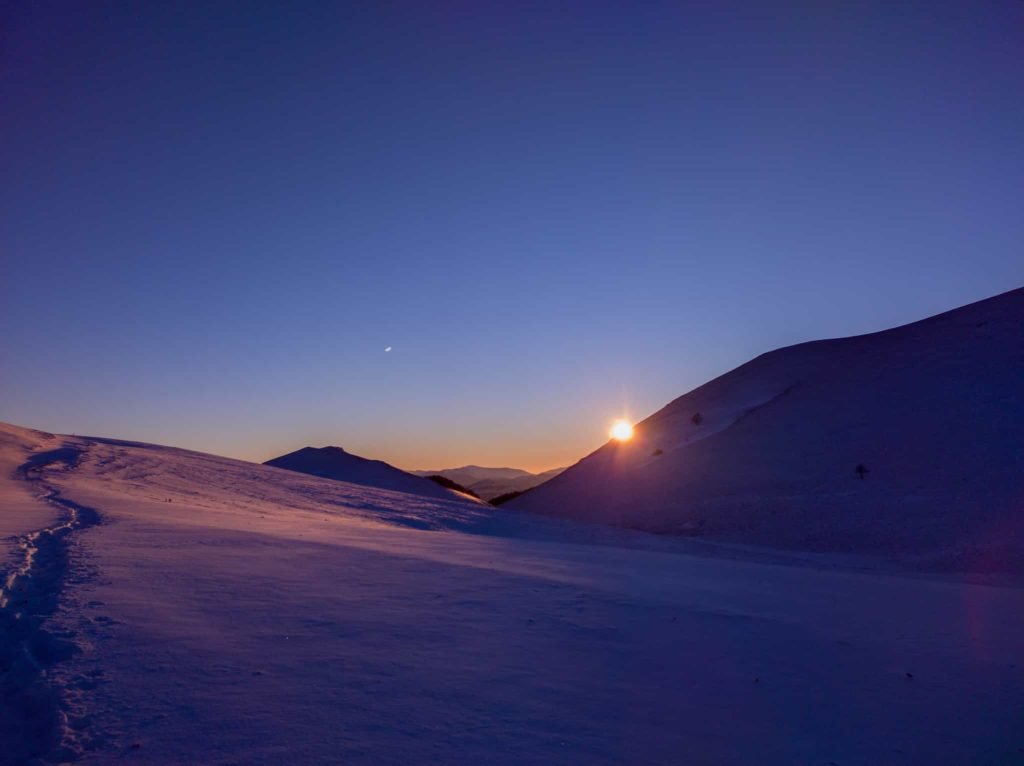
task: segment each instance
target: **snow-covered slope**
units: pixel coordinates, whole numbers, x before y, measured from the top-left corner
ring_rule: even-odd
[[[30,452],[52,446],[57,446],[61,443],[55,435],[0,423],[0,570],[17,554],[17,537],[53,522],[57,515],[54,508],[38,499],[27,484],[18,480],[20,468]]]
[[[1024,730],[1024,589],[846,570],[836,558],[791,557],[736,550],[726,559],[710,544],[493,510],[479,505],[371,488],[183,450],[9,429],[8,460],[22,467],[0,478],[0,487],[47,504],[60,522],[19,537],[20,565],[0,597],[0,764],[51,762],[159,764],[592,764],[913,764],[1014,763]]]
[[[321,448],[306,447],[291,453],[266,461],[264,465],[360,485],[436,498],[449,498],[458,497],[466,501],[473,500],[469,496],[444,488],[434,482],[398,469],[383,461],[364,458],[347,452],[340,447],[328,446]]]
[[[539,485],[562,472],[565,468],[558,468],[535,474],[521,469],[509,468],[493,468],[470,465],[457,468],[434,470],[419,470],[411,472],[419,476],[441,475],[473,491],[480,497],[487,500],[512,492],[521,492]]]
[[[716,539],[808,550],[864,552],[922,557],[934,565],[971,569],[1024,571],[1024,288],[909,325],[865,336],[807,343],[767,353],[681,397],[639,424],[631,443],[609,443],[551,481],[505,507],[675,534],[697,534]],[[862,480],[854,470],[859,464],[868,469]]]

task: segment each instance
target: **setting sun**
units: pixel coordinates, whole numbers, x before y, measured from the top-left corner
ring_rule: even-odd
[[[612,426],[610,430],[610,436],[614,439],[620,441],[627,441],[632,438],[634,430],[632,424],[625,420],[617,420]]]

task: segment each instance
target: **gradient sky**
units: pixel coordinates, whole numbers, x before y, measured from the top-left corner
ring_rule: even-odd
[[[0,24],[0,419],[49,430],[134,438],[259,460],[305,445],[331,443],[411,469],[476,463],[541,469],[573,462],[605,441],[610,420],[625,412],[636,419],[763,351],[804,340],[861,333],[902,323],[1024,285],[1024,2],[736,3],[691,3],[137,3],[4,3]]]

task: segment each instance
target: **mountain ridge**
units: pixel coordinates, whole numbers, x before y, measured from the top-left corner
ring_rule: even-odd
[[[769,351],[673,400],[636,425],[634,440],[622,443],[609,442],[545,484],[508,504],[508,508],[613,524],[669,534],[693,534],[734,542],[788,548],[929,557],[933,562],[967,558],[980,569],[1024,569],[1024,491],[1017,490],[1024,463],[1024,287],[895,328],[844,338],[812,341]]]
[[[469,496],[445,488],[425,478],[406,472],[380,460],[370,459],[348,452],[340,447],[331,445],[319,448],[309,446],[264,462],[263,465],[289,470],[314,476],[427,497],[452,499],[456,497],[471,501]]]

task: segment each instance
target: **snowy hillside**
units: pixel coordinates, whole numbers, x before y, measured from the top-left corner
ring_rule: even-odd
[[[494,468],[469,465],[457,468],[434,470],[419,470],[411,472],[419,476],[441,475],[476,493],[480,497],[486,500],[490,500],[502,495],[513,492],[521,492],[534,487],[558,475],[564,468],[553,469],[537,474],[520,469],[499,467]]]
[[[18,556],[17,537],[25,532],[44,527],[53,522],[58,515],[55,509],[48,504],[39,500],[28,483],[16,481],[0,481],[0,569]],[[14,477],[30,452],[60,445],[60,441],[53,435],[0,423],[0,477]]]
[[[91,438],[60,437],[4,426],[0,513],[15,538],[0,596],[0,763],[265,764],[296,763],[395,764],[738,764],[1012,763],[1019,757],[1024,729],[1024,589],[847,570],[838,558],[779,555],[498,511],[476,504],[376,489],[178,449]]]
[[[912,324],[876,334],[801,344],[768,353],[684,395],[639,424],[633,441],[605,445],[551,481],[505,507],[654,531],[794,549],[872,553],[916,558],[928,566],[987,571],[1024,571],[1024,288]]]
[[[347,452],[340,447],[330,446],[321,448],[307,447],[265,462],[264,465],[360,485],[430,497],[450,499],[456,497],[468,501],[474,500],[463,494],[446,489],[431,481],[398,469],[383,461],[367,459]]]

